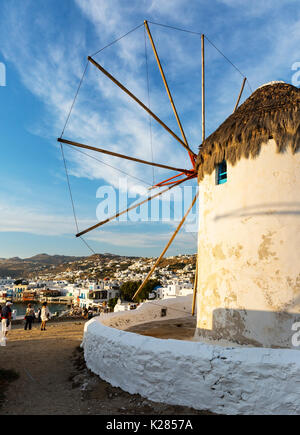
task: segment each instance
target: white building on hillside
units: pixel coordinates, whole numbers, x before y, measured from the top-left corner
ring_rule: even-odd
[[[115,289],[111,288],[108,290],[100,290],[97,285],[92,287],[95,289],[86,288],[82,288],[78,289],[78,295],[74,299],[78,305],[82,308],[87,308],[94,304],[103,304],[103,303],[107,304],[109,300],[118,297],[120,293],[119,289]]]
[[[118,301],[114,308],[114,312],[118,312],[129,311],[135,309],[136,309],[138,304],[133,302],[122,302],[121,299],[118,299]]]
[[[181,296],[186,296],[193,293],[193,285],[190,283],[175,283],[177,284],[171,283],[173,284],[170,284],[165,287],[161,287],[157,289],[159,298],[162,299],[175,298]]]

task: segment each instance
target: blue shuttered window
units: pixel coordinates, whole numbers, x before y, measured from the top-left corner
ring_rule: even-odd
[[[225,160],[222,161],[217,167],[216,172],[217,170],[216,184],[223,184],[227,182],[227,164]]]

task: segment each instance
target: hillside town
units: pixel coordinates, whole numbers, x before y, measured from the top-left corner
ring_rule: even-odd
[[[149,258],[118,257],[107,255],[109,256],[93,256],[68,262],[58,265],[50,265],[37,273],[26,278],[21,277],[17,279],[10,277],[0,277],[0,303],[10,300],[15,303],[22,302],[34,302],[61,303],[73,308],[86,309],[93,309],[98,312],[105,311],[123,311],[136,308],[137,304],[123,299],[120,290],[124,283],[143,281],[156,260]],[[193,283],[195,271],[195,255],[180,255],[166,258],[162,260],[161,267],[152,275],[153,281],[158,284],[146,295],[148,300],[173,298],[179,296],[185,296],[193,292]]]

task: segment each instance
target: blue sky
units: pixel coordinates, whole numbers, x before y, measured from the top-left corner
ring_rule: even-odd
[[[143,22],[144,19],[205,34],[247,77],[252,89],[272,80],[292,81],[292,64],[300,61],[300,9],[297,0],[255,0],[248,2],[237,0],[188,1],[184,0],[135,0],[126,2],[117,0],[2,0],[0,8],[0,61],[6,67],[6,86],[0,87],[0,121],[1,143],[0,176],[0,257],[27,257],[40,253],[75,255],[90,255],[86,245],[74,237],[75,226],[61,153],[56,141],[60,135],[85,66],[87,57]],[[65,132],[64,137],[149,160],[154,156],[154,161],[185,168],[190,167],[186,151],[159,126],[152,122],[152,151],[150,139],[149,117],[93,66],[89,66]],[[149,24],[181,119],[191,148],[196,152],[201,140],[201,76],[200,37]],[[116,168],[104,165],[65,146],[65,152],[79,228],[83,229],[97,222],[96,210],[101,200],[95,196],[99,187],[109,185],[118,190],[122,170],[130,175],[127,180],[132,202],[153,180],[152,168],[90,152],[92,156]],[[110,224],[86,235],[86,240],[95,251],[134,255],[158,255],[174,230],[176,223],[129,222]],[[232,112],[243,78],[210,44],[206,42],[207,134],[211,133]],[[94,57],[143,101],[148,105],[144,28],[140,28]],[[180,134],[158,72],[152,51],[147,40],[147,54],[151,108],[176,134]],[[182,230],[168,254],[196,253],[196,234]],[[155,168],[154,177],[157,182],[174,174]],[[246,86],[242,101],[250,95],[250,88]]]

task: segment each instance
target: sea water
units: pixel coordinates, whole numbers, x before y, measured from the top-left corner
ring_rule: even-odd
[[[25,315],[29,302],[20,302],[16,303],[12,303],[14,304],[11,306],[12,310],[16,310],[16,316],[21,316]],[[60,313],[67,310],[69,305],[63,304],[48,303],[47,305],[49,310],[52,315],[56,312]],[[35,312],[39,311],[37,310],[42,307],[42,303],[38,303],[30,302],[31,306],[34,310]]]

